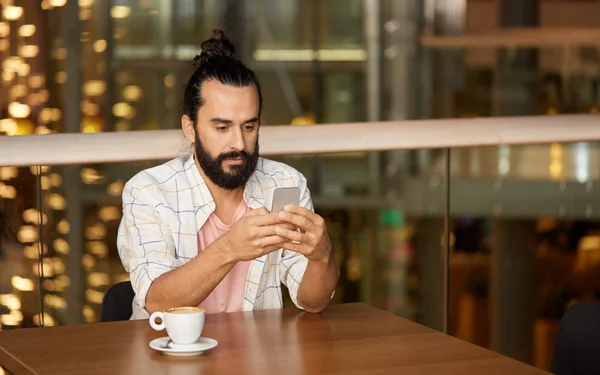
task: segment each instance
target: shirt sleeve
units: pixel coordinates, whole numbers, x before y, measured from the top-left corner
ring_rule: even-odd
[[[123,207],[123,216],[119,227],[117,243],[120,258],[125,269],[129,273],[132,286],[135,293],[134,303],[145,310],[146,297],[151,284],[161,275],[182,265],[175,252],[175,245],[169,230],[152,203],[157,201],[153,194],[159,194],[155,184],[138,184],[145,186],[139,187],[130,181],[126,185],[122,193]]]
[[[282,282],[288,289],[290,297],[293,302],[298,308],[303,309],[298,303],[298,290],[307,266],[308,264],[308,259],[302,254],[289,250],[283,249],[280,270],[280,278]],[[308,187],[307,186],[306,179],[302,176],[300,180],[299,189],[300,187],[300,206],[308,209],[314,212],[314,208]]]

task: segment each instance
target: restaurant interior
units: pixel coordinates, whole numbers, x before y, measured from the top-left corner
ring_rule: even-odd
[[[185,147],[179,130],[184,86],[192,71],[191,61],[214,28],[222,28],[233,42],[241,59],[257,72],[263,92],[262,132],[278,126],[305,128],[308,145],[318,136],[314,129],[331,124],[364,126],[364,133],[346,148],[333,135],[330,150],[303,153],[275,152],[267,156],[301,170],[308,182],[316,211],[326,220],[340,277],[332,304],[360,302],[549,372],[560,321],[567,308],[579,301],[600,299],[600,199],[600,148],[597,140],[574,134],[563,141],[543,132],[547,120],[577,132],[580,117],[588,119],[600,110],[600,2],[579,0],[18,0],[0,1],[0,62],[2,69],[0,92],[0,331],[100,323],[103,297],[109,286],[130,279],[119,258],[116,239],[122,213],[121,196],[125,183],[139,171],[170,159],[149,149],[128,158],[128,152],[109,147],[101,154],[60,161],[61,148],[70,159],[77,154],[67,147],[40,151],[44,155],[57,155],[55,161],[34,164],[38,137],[53,135],[99,136],[112,133],[117,146],[120,133],[144,144],[146,135],[164,131],[171,145]],[[373,136],[369,124],[383,121],[417,130],[396,141],[407,146],[362,148]],[[534,132],[526,141],[478,142],[492,123],[500,120],[508,135]],[[446,125],[448,134],[470,128],[465,140],[446,145],[436,129]],[[25,140],[23,152],[9,155],[1,150],[16,138]],[[0,375],[10,373],[0,362]],[[284,306],[293,306],[286,296]]]

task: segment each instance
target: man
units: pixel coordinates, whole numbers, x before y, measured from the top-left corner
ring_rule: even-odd
[[[337,283],[337,272],[333,259],[332,248],[323,219],[314,212],[306,180],[299,172],[284,164],[259,158],[258,136],[262,99],[259,83],[254,73],[235,56],[234,48],[221,31],[214,31],[213,37],[203,43],[201,54],[195,58],[196,68],[186,87],[184,97],[184,113],[181,119],[183,132],[194,148],[191,157],[175,159],[137,174],[125,186],[123,193],[123,217],[119,228],[118,249],[123,265],[129,273],[134,292],[133,319],[147,318],[150,313],[180,306],[200,306],[210,313],[282,308],[281,283],[287,286],[294,305],[309,312],[319,312],[328,304]],[[301,191],[300,206],[288,206],[282,213],[270,213],[264,206],[269,202],[276,187],[298,187]]]

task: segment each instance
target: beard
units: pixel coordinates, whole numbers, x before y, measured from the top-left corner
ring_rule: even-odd
[[[215,158],[206,151],[201,142],[196,132],[194,146],[196,157],[200,166],[207,177],[216,185],[221,188],[228,190],[234,190],[245,185],[253,173],[257,165],[259,156],[259,151],[258,138],[252,154],[245,151],[233,151],[221,154]],[[244,163],[240,165],[230,165],[230,170],[226,171],[223,167],[223,162],[229,159],[243,159]]]

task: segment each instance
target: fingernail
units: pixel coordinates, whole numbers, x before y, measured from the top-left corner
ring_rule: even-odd
[[[292,205],[286,205],[284,208],[285,211],[292,211],[293,207]]]
[[[276,227],[276,228],[275,230],[277,234],[281,234],[283,231],[281,227]]]
[[[279,217],[282,219],[288,219],[289,217],[289,215],[288,214],[284,212],[280,212]]]

